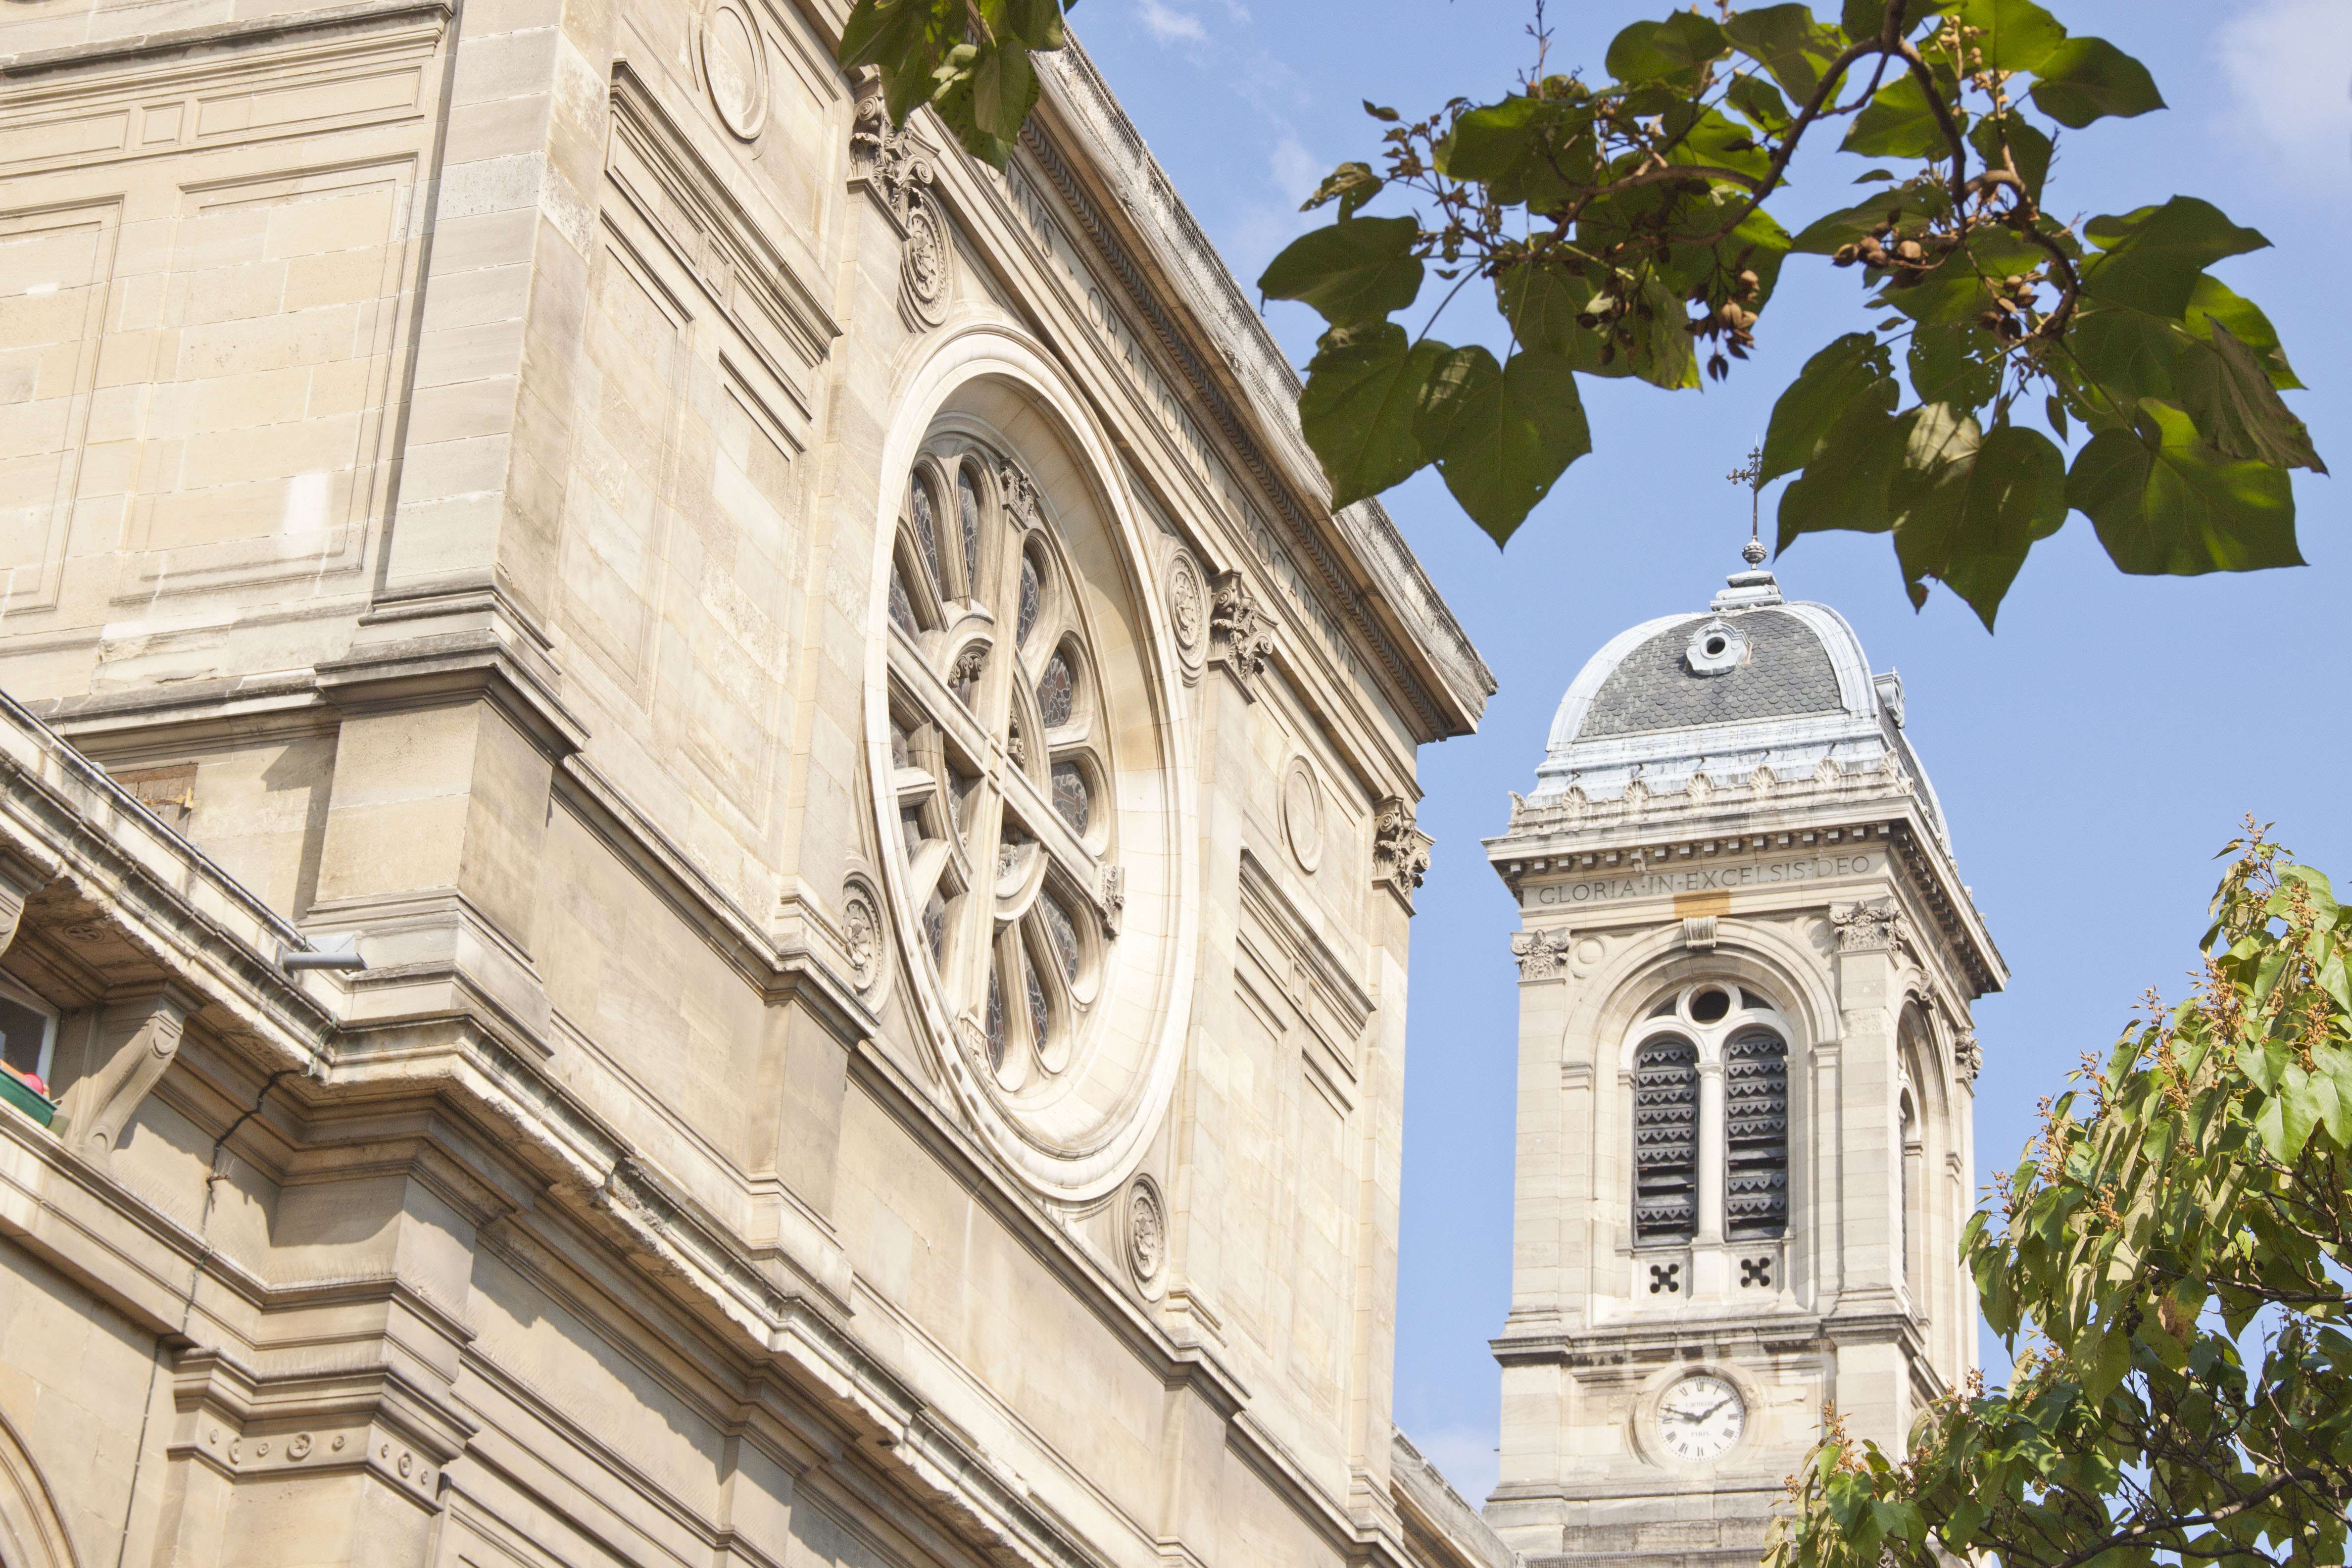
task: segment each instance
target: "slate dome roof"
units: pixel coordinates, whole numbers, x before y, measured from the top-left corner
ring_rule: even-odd
[[[1618,799],[1637,776],[1652,794],[1681,792],[1700,773],[1717,787],[1743,786],[1762,765],[1781,780],[1812,776],[1826,759],[1848,773],[1882,769],[1889,757],[1908,776],[1941,832],[1941,818],[1931,787],[1904,733],[1900,678],[1891,671],[1874,676],[1856,634],[1841,615],[1823,604],[1785,601],[1773,574],[1753,570],[1734,574],[1706,611],[1661,616],[1619,634],[1591,658],[1570,687],[1555,716],[1533,800],[1579,788],[1588,800]]]

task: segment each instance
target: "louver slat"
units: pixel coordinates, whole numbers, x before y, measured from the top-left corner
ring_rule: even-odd
[[[1788,1079],[1785,1045],[1776,1036],[1758,1030],[1731,1040],[1725,1052],[1727,1142],[1726,1180],[1726,1225],[1727,1237],[1734,1240],[1777,1238],[1785,1234],[1788,1214]]]
[[[1637,1053],[1634,1070],[1635,1237],[1637,1241],[1688,1240],[1696,1232],[1696,1163],[1698,1101],[1696,1047],[1677,1038],[1647,1042]]]

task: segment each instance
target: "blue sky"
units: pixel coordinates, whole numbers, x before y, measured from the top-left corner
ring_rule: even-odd
[[[1913,614],[1885,538],[1814,535],[1774,565],[1790,595],[1830,602],[1853,620],[1875,667],[1903,673],[1910,728],[1951,821],[1963,871],[2015,973],[2010,991],[1980,1001],[1979,1165],[2008,1164],[2030,1134],[2034,1109],[2086,1049],[2105,1050],[2147,986],[2179,995],[2216,870],[2211,856],[2252,810],[2310,863],[2352,879],[2346,681],[2352,674],[2347,481],[2295,476],[2305,570],[2184,581],[2122,578],[2079,515],[2034,552],[1991,637],[1948,595]],[[1427,477],[1391,493],[1388,503],[1501,681],[1480,733],[1424,751],[1423,825],[1439,842],[1414,928],[1396,1416],[1470,1497],[1482,1498],[1493,1479],[1497,1373],[1486,1346],[1507,1310],[1516,990],[1506,942],[1515,916],[1477,842],[1503,826],[1508,790],[1528,788],[1553,709],[1583,660],[1617,630],[1653,616],[1703,607],[1747,536],[1746,499],[1720,479],[1761,435],[1773,399],[1814,346],[1868,320],[1850,275],[1794,260],[1760,331],[1759,358],[1703,396],[1612,383],[1587,393],[1596,444],[1500,554]],[[2047,204],[2062,213],[2120,212],[2179,193],[2204,196],[2274,242],[2219,272],[2269,310],[2309,391],[2289,396],[2327,459],[2352,466],[2352,0],[2045,0],[2073,31],[2105,37],[2148,63],[2172,108],[2065,137]],[[1311,219],[1295,209],[1333,163],[1376,152],[1365,97],[1418,115],[1454,95],[1498,96],[1527,59],[1531,0],[1086,0],[1072,23],[1243,282]],[[1616,28],[1664,9],[1607,0],[1555,0],[1553,67],[1599,68]],[[1857,162],[1804,162],[1786,215],[1845,205]],[[1297,363],[1309,354],[1318,323],[1303,306],[1276,304],[1267,319]]]

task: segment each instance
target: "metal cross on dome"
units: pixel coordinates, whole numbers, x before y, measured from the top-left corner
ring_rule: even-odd
[[[1745,462],[1729,472],[1726,477],[1727,481],[1748,488],[1751,497],[1751,539],[1742,549],[1743,558],[1752,566],[1761,565],[1769,551],[1760,543],[1760,491],[1762,480],[1761,444],[1752,447]]]

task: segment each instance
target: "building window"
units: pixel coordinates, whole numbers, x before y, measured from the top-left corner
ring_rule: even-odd
[[[1785,1235],[1788,1215],[1788,1089],[1787,1051],[1784,1042],[1769,1029],[1750,1028],[1734,1037],[1725,1047],[1726,1152],[1726,1235],[1731,1240],[1776,1239]]]
[[[1636,1242],[1688,1241],[1696,1229],[1696,1162],[1699,1103],[1696,1046],[1680,1037],[1664,1037],[1644,1043],[1636,1054],[1634,1067],[1634,1227]]]
[[[1098,660],[1083,606],[1084,586],[1056,528],[1022,470],[1003,455],[960,436],[931,441],[918,459],[901,503],[889,589],[891,745],[905,884],[922,916],[931,972],[919,980],[939,989],[947,1016],[974,1018],[987,1069],[1003,1091],[1043,1089],[1072,1062],[1075,1039],[1095,1010],[1095,984],[1112,931],[1097,902],[1113,856],[1117,773],[1110,755],[1111,716],[1098,689]]]
[[[49,1094],[48,1084],[52,1072],[57,1021],[57,1014],[17,987],[0,981],[0,1058],[10,1071],[45,1095]]]

